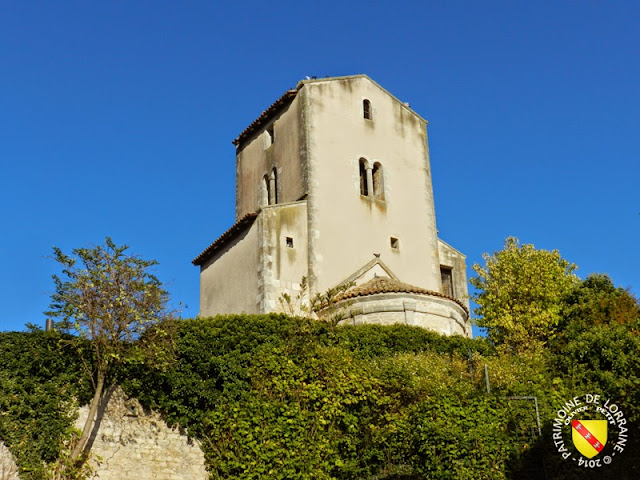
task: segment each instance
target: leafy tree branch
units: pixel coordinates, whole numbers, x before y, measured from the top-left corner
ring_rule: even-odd
[[[102,395],[110,379],[109,375],[114,365],[140,356],[140,342],[134,345],[150,328],[170,316],[167,307],[169,296],[160,281],[149,271],[158,262],[127,254],[128,246],[118,246],[108,236],[104,244],[90,248],[75,248],[70,256],[54,246],[54,258],[62,268],[61,275],[53,275],[55,290],[51,297],[50,310],[44,313],[59,319],[55,327],[62,332],[73,335],[71,342],[78,350],[82,357],[84,365],[91,365],[90,376],[94,391],[89,413],[80,438],[70,454],[71,462],[82,463],[86,457],[85,449]]]

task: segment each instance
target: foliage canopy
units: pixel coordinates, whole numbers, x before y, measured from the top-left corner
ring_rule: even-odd
[[[442,336],[415,327],[367,325],[334,329],[325,322],[275,315],[233,315],[178,321],[172,333],[175,343],[175,361],[160,369],[141,362],[115,364],[114,375],[126,391],[147,406],[161,411],[170,424],[179,425],[200,441],[211,478],[263,479],[296,478],[419,480],[428,479],[544,479],[602,478],[602,471],[590,472],[569,467],[553,447],[550,424],[561,401],[586,391],[617,399],[635,432],[640,418],[640,385],[639,338],[626,324],[598,324],[569,341],[558,355],[548,348],[534,355],[499,353],[485,340]],[[0,333],[0,376],[9,389],[0,389],[0,436],[17,456],[23,479],[45,479],[41,459],[55,459],[62,449],[72,421],[68,401],[76,395],[84,403],[93,392],[77,373],[83,360],[73,353],[63,355],[65,338],[58,333]],[[636,478],[640,475],[639,440],[635,434],[625,451],[606,472],[616,479]],[[531,436],[531,421],[521,415],[532,410],[532,404],[509,398],[536,395],[543,427],[542,437]],[[486,393],[483,365],[487,365],[492,392]]]
[[[93,394],[88,379],[81,374],[81,361],[76,351],[65,349],[62,344],[68,339],[55,332],[46,332],[33,328],[30,332],[0,332],[0,440],[5,443],[16,458],[20,471],[20,478],[27,480],[44,479],[50,471],[55,469],[57,460],[64,455],[65,446],[72,437],[72,430],[76,405],[88,402]]]
[[[531,244],[521,245],[516,237],[508,237],[505,242],[503,249],[491,255],[484,254],[485,267],[474,263],[473,268],[477,276],[470,279],[470,283],[479,290],[473,298],[478,306],[474,311],[479,317],[476,321],[477,325],[486,328],[489,338],[496,344],[503,344],[518,351],[537,349],[540,345],[545,344],[554,333],[554,329],[560,322],[564,299],[575,287],[579,281],[573,272],[577,269],[575,265],[563,259],[557,250],[550,251],[537,249]]]
[[[17,457],[22,479],[45,480],[72,441],[73,409],[97,395],[101,361],[109,366],[104,381],[118,382],[129,395],[137,397],[145,406],[161,411],[168,423],[179,426],[200,441],[211,478],[264,479],[295,478],[416,480],[429,479],[601,479],[605,471],[574,468],[559,456],[551,432],[553,418],[565,399],[588,392],[614,399],[629,421],[629,431],[637,433],[640,420],[639,304],[633,296],[603,275],[593,275],[581,282],[573,274],[575,267],[554,252],[539,251],[508,238],[504,250],[486,258],[487,267],[476,267],[479,304],[492,340],[447,337],[415,327],[368,325],[335,327],[332,323],[282,315],[237,315],[158,322],[166,304],[166,294],[146,269],[156,262],[135,262],[145,285],[160,289],[157,298],[162,300],[155,317],[130,313],[130,328],[113,337],[113,345],[83,325],[98,325],[82,310],[66,306],[65,298],[82,303],[88,265],[100,265],[95,276],[112,292],[104,256],[96,263],[81,260],[92,250],[74,251],[79,260],[62,255],[65,279],[58,279],[55,302],[63,332],[0,333],[0,437]],[[607,467],[606,476],[622,479],[640,478],[640,436],[633,434],[624,453]],[[160,357],[160,362],[140,361],[140,354],[161,337],[169,340],[170,357]],[[535,396],[543,429],[540,437],[531,401]],[[105,250],[131,260],[108,239]],[[491,388],[486,390],[485,367]],[[109,304],[96,312],[112,311]]]
[[[139,350],[133,347],[132,342],[139,339],[154,325],[167,316],[168,294],[158,279],[148,270],[158,263],[127,254],[128,246],[118,246],[107,236],[105,244],[89,248],[78,248],[73,250],[71,255],[64,254],[61,249],[54,247],[54,258],[61,266],[63,275],[53,275],[55,290],[51,298],[50,310],[46,314],[60,319],[56,324],[57,330],[73,336],[72,343],[81,354],[83,365],[94,386],[94,393],[88,417],[79,440],[71,453],[71,461],[78,460],[86,444],[111,367],[133,354],[139,354]]]

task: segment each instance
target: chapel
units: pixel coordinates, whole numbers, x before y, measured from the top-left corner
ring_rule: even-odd
[[[471,336],[465,255],[437,237],[426,120],[366,75],[305,79],[281,96],[232,141],[236,149],[236,180],[235,223],[192,261],[200,270],[200,316],[230,313],[265,313],[282,311],[281,299],[284,293],[295,299],[301,290],[301,278],[306,278],[310,297],[347,283],[352,286],[339,298],[345,313],[343,323],[409,324],[448,334]]]

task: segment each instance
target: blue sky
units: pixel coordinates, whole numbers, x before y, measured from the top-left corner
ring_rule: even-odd
[[[27,322],[43,325],[56,265],[49,257],[55,244],[64,250],[101,243],[106,235],[131,246],[131,252],[161,262],[155,273],[167,284],[174,301],[186,304],[183,316],[198,315],[198,269],[189,262],[234,221],[234,138],[266,107],[304,76],[333,76],[366,73],[428,120],[437,220],[441,238],[467,254],[469,268],[485,252],[498,251],[509,234],[539,248],[554,249],[578,265],[581,277],[593,272],[609,273],[615,282],[640,294],[640,210],[638,145],[640,122],[640,2],[439,2],[239,2],[171,1],[49,2],[0,0],[0,209],[3,233],[0,237],[0,330],[22,329]]]

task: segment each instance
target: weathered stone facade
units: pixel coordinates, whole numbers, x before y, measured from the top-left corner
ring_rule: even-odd
[[[107,480],[202,480],[208,478],[204,463],[204,456],[197,442],[191,440],[175,428],[169,428],[158,413],[145,411],[137,400],[127,398],[121,389],[115,388],[108,392],[99,410],[96,426],[89,441],[92,453],[91,464],[95,471],[94,479]],[[90,409],[86,406],[81,408],[76,424],[76,428],[82,428]]]
[[[280,310],[279,298],[284,293],[296,295],[302,277],[307,277],[310,297],[348,281],[359,285],[380,274],[436,294],[443,294],[454,302],[442,313],[442,301],[428,295],[420,301],[433,304],[428,311],[441,311],[434,315],[425,313],[419,324],[443,332],[471,335],[468,308],[465,256],[438,238],[432,185],[426,120],[365,75],[305,80],[283,95],[234,140],[236,147],[236,224],[192,261],[200,267],[200,316],[227,313],[266,313]],[[382,260],[386,268],[365,272],[373,257]],[[384,322],[393,322],[396,317],[385,315]],[[368,315],[371,322],[383,317]]]

